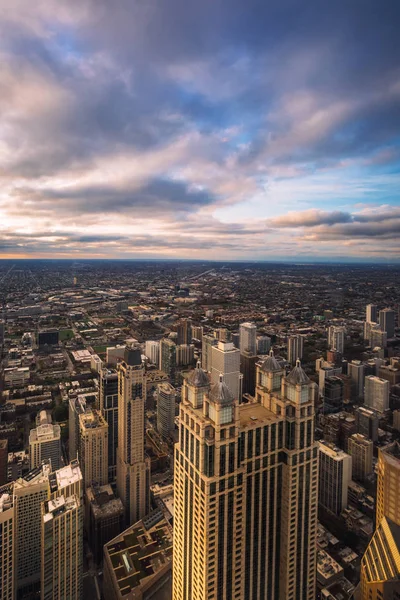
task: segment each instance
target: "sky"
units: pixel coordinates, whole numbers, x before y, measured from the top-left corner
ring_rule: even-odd
[[[0,258],[175,258],[229,260],[347,261],[400,262],[400,1],[394,0],[37,0],[0,0]]]

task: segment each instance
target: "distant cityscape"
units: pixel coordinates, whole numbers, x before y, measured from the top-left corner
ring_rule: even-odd
[[[400,266],[181,261],[2,260],[0,266],[0,600],[309,600],[399,600],[400,592]]]

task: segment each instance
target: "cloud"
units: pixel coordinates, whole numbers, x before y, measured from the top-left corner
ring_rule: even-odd
[[[307,211],[299,212],[290,212],[284,216],[269,220],[269,225],[273,227],[283,228],[290,227],[312,227],[323,224],[327,225],[331,225],[339,223],[346,223],[352,221],[352,215],[348,213],[337,211],[333,211],[331,212],[312,209]]]
[[[400,250],[400,207],[382,206],[374,209],[368,209],[361,212],[349,213],[321,211],[315,210],[292,213],[280,218],[273,219],[268,222],[269,226],[279,229],[291,228],[299,238],[307,241],[318,242],[332,240],[346,240],[349,246],[354,245],[357,239],[362,239],[371,241],[375,239],[394,240],[398,242],[395,247]],[[384,252],[384,246],[380,250]]]
[[[12,232],[22,227],[31,235],[8,241],[18,254],[19,243],[35,252],[51,248],[54,254],[80,251],[84,244],[94,251],[97,237],[111,255],[125,254],[132,248],[152,248],[155,241],[150,232],[157,232],[169,252],[208,254],[213,238],[223,256],[267,256],[269,243],[280,253],[309,252],[317,247],[331,257],[328,240],[354,238],[361,245],[348,247],[353,253],[369,251],[361,242],[395,237],[396,223],[389,207],[370,212],[354,209],[353,202],[399,205],[395,174],[399,171],[400,77],[398,66],[400,40],[396,26],[400,16],[400,3],[390,0],[378,6],[371,0],[363,3],[362,19],[358,2],[341,0],[323,6],[319,0],[312,0],[300,9],[297,0],[228,0],[195,2],[151,0],[127,3],[123,0],[40,0],[28,4],[19,0],[2,0],[2,19],[0,25],[0,226]],[[64,231],[66,236],[47,238],[42,232]],[[139,234],[136,222],[147,228]],[[83,221],[90,232],[81,231]]]

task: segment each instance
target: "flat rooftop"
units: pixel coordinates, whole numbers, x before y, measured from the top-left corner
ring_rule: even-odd
[[[163,571],[167,564],[172,565],[172,528],[160,511],[159,519],[155,522],[150,520],[150,525],[146,527],[145,521],[140,521],[126,530],[104,546],[104,553],[109,556],[112,571],[122,597],[126,595],[153,576],[156,581],[158,572]]]
[[[262,422],[267,424],[269,423],[278,422],[282,419],[277,415],[260,404],[256,402],[252,403],[244,404],[239,405],[240,417],[240,426],[245,427],[249,425],[258,425]]]
[[[64,467],[56,471],[55,474],[58,486],[58,489],[63,488],[74,483],[76,483],[82,479],[82,476],[78,461],[72,461],[71,464]]]

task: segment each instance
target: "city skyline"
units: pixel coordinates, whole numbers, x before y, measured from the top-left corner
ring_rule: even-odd
[[[20,1],[2,0],[0,31],[2,129],[0,133],[0,245],[2,258],[172,258],[237,260],[328,261],[398,261],[400,254],[399,117],[400,83],[398,60],[400,45],[396,28],[400,15],[400,6],[393,0],[379,6],[369,0],[361,8],[355,0],[324,6],[314,0],[301,7],[293,0],[245,3],[241,0],[195,3],[151,1],[146,3],[45,1],[27,7]]]

